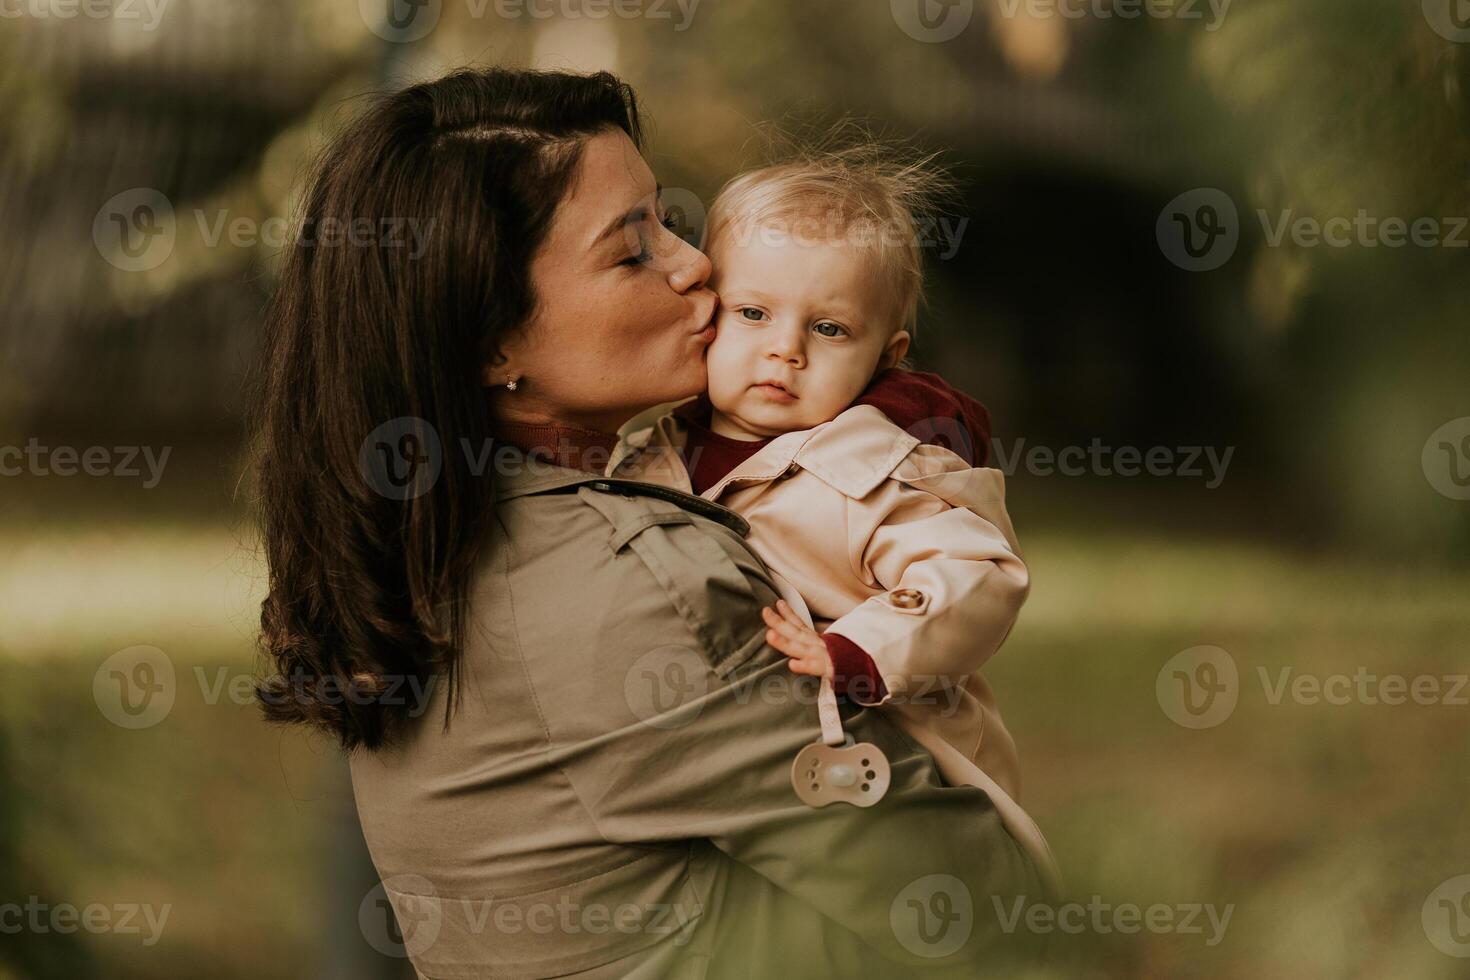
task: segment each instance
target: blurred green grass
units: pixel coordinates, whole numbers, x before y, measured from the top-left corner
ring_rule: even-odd
[[[1463,967],[1429,944],[1419,917],[1422,903],[1440,881],[1470,871],[1470,833],[1463,818],[1470,740],[1465,706],[1270,704],[1257,672],[1290,666],[1295,674],[1463,673],[1470,614],[1466,574],[1197,538],[1069,532],[1026,537],[1035,590],[1019,627],[988,670],[1020,748],[1026,777],[1024,801],[1049,835],[1078,902],[1234,905],[1223,941],[1170,933],[1055,935],[1052,964],[1037,977],[1452,977]],[[1,572],[0,705],[0,853],[13,854],[2,893],[77,904],[131,902],[173,905],[161,942],[145,949],[137,936],[77,934],[74,976],[309,976],[320,944],[333,816],[344,800],[335,751],[323,741],[266,727],[251,704],[207,696],[217,682],[255,672],[250,631],[261,581],[249,540],[216,524],[0,531],[5,553],[28,557]],[[1228,650],[1240,668],[1241,694],[1235,713],[1214,729],[1188,730],[1170,722],[1155,699],[1155,677],[1173,654],[1204,643]],[[136,643],[158,646],[176,666],[179,693],[167,718],[149,729],[126,731],[104,719],[93,698],[93,675],[108,655]]]

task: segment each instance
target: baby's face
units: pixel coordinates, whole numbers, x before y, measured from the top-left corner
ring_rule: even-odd
[[[720,297],[716,338],[708,349],[709,396],[714,407],[713,430],[719,434],[740,439],[764,438],[829,422],[852,404],[879,368],[895,364],[907,350],[908,332],[896,331],[862,246],[840,242],[818,244],[771,229],[733,228],[711,255],[715,272],[710,284]]]

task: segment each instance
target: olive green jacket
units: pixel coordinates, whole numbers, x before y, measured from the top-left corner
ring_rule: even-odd
[[[814,678],[792,674],[785,657],[766,644],[759,610],[777,598],[767,571],[743,543],[744,519],[717,505],[673,490],[618,481],[504,454],[496,457],[498,504],[474,591],[454,710],[446,728],[446,684],[435,684],[426,709],[389,748],[353,754],[351,769],[364,832],[414,965],[422,977],[771,978],[1009,975],[1034,944],[1003,930],[1019,898],[1045,900],[1033,866],[979,788],[944,785],[931,756],[877,711],[843,704],[843,726],[857,741],[874,743],[892,763],[892,784],[878,805],[807,807],[793,792],[790,769],[799,751],[821,738]]]

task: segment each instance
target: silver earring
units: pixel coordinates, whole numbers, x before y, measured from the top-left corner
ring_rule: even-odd
[[[514,377],[509,377],[505,385],[506,390],[514,392],[518,387],[518,378]]]

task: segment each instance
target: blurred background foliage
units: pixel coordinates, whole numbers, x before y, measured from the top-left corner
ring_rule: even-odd
[[[1172,0],[1203,19],[1029,16],[1026,2],[975,0],[970,26],[945,43],[922,43],[900,30],[894,0],[707,0],[660,18],[588,17],[580,0],[538,5],[552,17],[502,16],[495,1],[441,0],[434,29],[414,42],[384,40],[380,4],[350,0],[168,0],[128,18],[58,17],[54,0],[26,0],[0,17],[0,444],[173,446],[166,477],[152,490],[122,479],[21,475],[0,481],[0,893],[74,901],[174,901],[173,931],[150,950],[117,936],[25,936],[0,955],[1,976],[331,976],[334,937],[354,936],[353,856],[336,854],[347,798],[329,747],[262,728],[250,706],[185,699],[157,730],[123,733],[102,719],[89,695],[92,674],[110,652],[142,642],[168,650],[188,688],[194,670],[248,672],[262,572],[254,557],[241,428],[241,389],[280,247],[210,238],[219,221],[291,216],[306,162],[370,92],[475,63],[617,71],[636,87],[651,123],[647,156],[664,185],[708,202],[723,181],[761,158],[758,123],[855,116],[943,155],[965,183],[960,248],[935,262],[916,357],[989,405],[1002,446],[1234,446],[1227,479],[1011,475],[1010,506],[1037,577],[1032,605],[994,672],[1026,759],[1029,800],[1077,885],[1121,900],[1242,902],[1228,942],[1208,951],[1179,937],[1086,937],[1060,976],[1451,976],[1454,963],[1426,945],[1417,920],[1422,895],[1470,859],[1459,815],[1466,797],[1464,708],[1269,708],[1259,697],[1214,733],[1175,729],[1152,702],[1154,672],[1173,652],[1204,642],[1232,649],[1246,667],[1464,669],[1470,508],[1435,491],[1420,461],[1431,432],[1470,411],[1470,301],[1463,248],[1273,245],[1263,226],[1281,216],[1439,218],[1470,215],[1470,48],[1432,30],[1420,0],[1234,0],[1217,22],[1205,2]],[[1238,252],[1214,272],[1180,270],[1161,251],[1154,228],[1167,202],[1200,186],[1225,190],[1241,214]],[[94,243],[93,220],[113,196],[142,186],[162,192],[176,212],[174,250],[156,269],[122,271]]]

